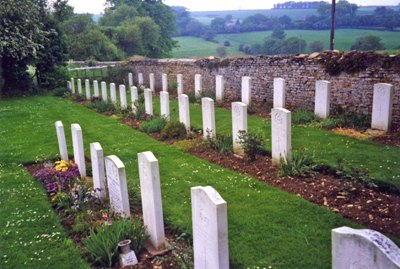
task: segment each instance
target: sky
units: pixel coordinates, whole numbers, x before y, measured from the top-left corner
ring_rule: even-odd
[[[185,6],[191,11],[227,10],[250,9],[269,9],[273,7],[273,4],[278,3],[286,2],[288,0],[164,0],[164,4],[170,5]],[[69,0],[69,4],[74,7],[76,13],[88,13],[97,14],[103,12],[105,0]],[[395,5],[399,4],[400,0],[381,0],[377,4],[377,0],[350,0],[349,2],[361,5]]]

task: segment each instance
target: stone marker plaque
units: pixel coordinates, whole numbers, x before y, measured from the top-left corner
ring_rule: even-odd
[[[95,80],[93,82],[94,91],[94,95],[93,96],[97,98],[99,97],[99,87],[98,82],[99,81]]]
[[[101,82],[102,95],[102,99],[105,101],[108,101],[107,86],[106,82],[102,81],[104,82]]]
[[[72,124],[71,127],[72,136],[73,148],[74,156],[74,160],[78,167],[80,174],[82,177],[86,177],[86,166],[85,161],[84,148],[82,130],[79,124]]]
[[[86,99],[89,100],[90,100],[91,96],[90,82],[88,78],[87,80],[86,78],[85,83]]]
[[[273,107],[276,108],[284,108],[285,106],[285,99],[286,93],[285,95],[286,89],[286,83],[284,79],[282,78],[274,78],[273,98]]]
[[[393,87],[391,84],[383,83],[379,83],[374,85],[373,105],[372,114],[372,119],[371,128],[385,131],[389,131],[391,126],[392,113],[393,99]]]
[[[170,115],[169,104],[169,93],[165,91],[161,91],[160,94],[160,106],[161,116],[168,119]]]
[[[183,86],[183,75],[181,74],[177,74],[177,91],[178,97],[179,95],[184,93]]]
[[[239,102],[233,102],[232,105],[232,130],[233,146],[233,150],[235,154],[242,155],[244,154],[244,151],[239,138],[240,131],[244,131],[247,132],[247,105],[243,103]]]
[[[131,99],[132,109],[133,113],[136,113],[136,102],[138,102],[138,91],[137,87],[133,86],[131,88]]]
[[[316,83],[315,104],[315,114],[319,117],[323,119],[327,118],[329,117],[330,107],[330,94],[331,84],[329,81],[323,80],[317,80]]]
[[[110,95],[111,101],[115,106],[117,102],[116,88],[115,83],[110,83]]]
[[[145,113],[149,115],[153,115],[153,111],[152,94],[152,90],[150,89],[144,89],[145,107]]]
[[[180,122],[184,124],[188,133],[190,133],[190,115],[189,102],[189,98],[187,95],[183,94],[182,94],[178,96],[179,106],[179,118]]]
[[[196,98],[200,98],[202,93],[202,76],[200,74],[196,74],[195,77],[195,94]]]
[[[120,96],[120,105],[122,110],[128,109],[127,108],[127,104],[126,89],[125,85],[121,85],[119,86]]]
[[[68,152],[67,147],[65,135],[63,123],[61,121],[57,121],[55,124],[58,141],[60,154],[61,159],[67,161],[69,160],[68,156]]]
[[[155,80],[154,73],[150,73],[149,76],[149,88],[153,91],[151,92],[155,92]]]
[[[223,102],[224,96],[224,79],[222,75],[217,75],[216,78],[216,101],[219,102]]]
[[[247,104],[245,105],[250,106],[251,104],[251,78],[247,76],[243,77],[242,78],[242,86],[241,90],[242,90],[241,94],[242,98],[242,103]]]
[[[289,110],[282,108],[277,108],[272,110],[271,117],[271,123],[272,133],[271,131],[272,139],[272,163],[275,165],[280,165],[281,159],[290,161],[291,155],[291,113]]]
[[[168,92],[168,78],[167,74],[163,73],[165,74],[162,74],[162,91],[167,92]]]
[[[104,199],[106,196],[106,184],[105,171],[104,162],[103,149],[100,144],[100,143],[95,142],[90,144],[91,160],[92,166],[93,184],[94,188],[96,191],[96,193],[100,199]]]
[[[206,97],[202,98],[202,110],[203,130],[203,135],[205,139],[209,138],[213,140],[216,136],[215,117],[215,115],[214,100],[210,98]]]

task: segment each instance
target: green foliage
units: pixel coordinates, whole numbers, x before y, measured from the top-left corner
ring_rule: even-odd
[[[187,95],[189,99],[189,103],[195,103],[199,101],[200,99],[196,97],[196,95],[194,91],[190,91],[192,92],[187,93]]]
[[[109,66],[107,69],[108,76],[111,82],[116,83],[114,84],[119,85],[123,84],[124,85],[128,84],[127,77],[127,73],[131,72],[131,68],[128,66],[117,66],[113,67]],[[138,94],[140,94],[139,91],[139,87],[138,90]]]
[[[66,88],[60,87],[62,88],[57,88],[53,90],[53,96],[62,97],[68,93]]]
[[[335,169],[335,174],[340,177],[344,179],[349,180],[354,183],[360,183],[364,186],[368,187],[369,188],[374,188],[378,187],[376,183],[374,178],[370,176],[370,174],[367,168],[363,167],[356,167],[350,163],[346,162],[341,158],[340,157],[337,161],[337,169]]]
[[[217,55],[220,57],[226,57],[227,55],[226,47],[225,46],[221,46],[217,48]]]
[[[301,109],[294,111],[292,114],[292,123],[295,124],[304,125],[309,124],[315,121],[318,121],[319,119],[315,114],[314,112],[306,110]]]
[[[106,101],[99,99],[93,101],[88,103],[87,106],[88,108],[93,109],[100,113],[111,112],[115,112],[115,107],[110,101]]]
[[[174,143],[173,145],[177,148],[185,152],[189,152],[192,149],[201,146],[197,140],[191,139],[184,139],[186,140],[181,140]]]
[[[216,138],[211,138],[210,133],[209,135],[208,133],[206,143],[207,141],[208,146],[217,151],[221,154],[231,154],[233,151],[233,140],[231,135],[222,135],[218,134],[217,133]]]
[[[280,27],[276,27],[275,29],[274,27],[273,33],[272,31],[271,37],[274,38],[278,39],[283,40],[286,38],[286,34],[284,30]]]
[[[309,175],[316,167],[311,157],[304,153],[305,152],[301,152],[297,154],[294,154],[289,160],[281,159],[279,168],[279,172],[281,176],[292,176],[305,177]]]
[[[356,41],[351,47],[352,50],[368,51],[383,50],[384,48],[384,46],[381,41],[381,38],[377,36],[371,35],[366,35],[368,36],[359,37]]]
[[[261,135],[244,131],[239,131],[239,142],[243,148],[247,161],[251,162],[255,160],[256,159],[256,155],[264,152],[264,141]]]
[[[143,99],[143,95],[139,95],[139,100],[135,102],[135,108],[136,108],[132,116],[133,116],[133,118],[139,121],[144,120],[146,119],[147,115],[145,110],[145,106],[143,100],[140,99]]]
[[[210,98],[214,100],[216,99],[215,92],[213,91],[207,90],[205,90],[201,92],[201,97],[204,98],[202,97],[206,97]]]
[[[162,117],[155,117],[150,120],[142,123],[141,122],[140,129],[144,132],[149,134],[152,133],[158,133],[162,131],[166,124],[166,119]]]
[[[319,52],[323,50],[324,48],[324,43],[318,40],[316,41],[312,41],[309,45],[310,51],[313,52]]]
[[[115,221],[110,225],[105,225],[97,227],[95,230],[92,229],[88,238],[84,242],[86,248],[92,260],[101,266],[111,268],[118,256],[118,244],[120,241],[129,239],[132,240],[132,249],[138,254],[147,238],[148,237],[142,224],[140,219],[136,218],[132,218],[130,219],[123,219]]]
[[[184,124],[178,121],[170,120],[170,122],[169,120],[163,129],[162,128],[161,134],[161,138],[162,140],[175,139],[183,139],[186,137],[187,133],[186,128]]]
[[[171,80],[173,81],[169,81],[168,85],[168,89],[170,93],[175,93],[177,92],[177,88],[178,84],[176,80]]]

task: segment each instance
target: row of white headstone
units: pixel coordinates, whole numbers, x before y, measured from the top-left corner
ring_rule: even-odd
[[[374,85],[372,115],[371,128],[386,131],[390,130],[391,125],[393,96],[393,87],[391,84],[383,83],[378,83]],[[324,80],[317,80],[315,86],[315,102],[314,111],[317,116],[323,119],[329,117],[330,109],[330,100],[331,82]],[[286,81],[282,78],[274,78],[273,85],[273,108],[285,108],[286,92]],[[241,92],[241,102],[247,105],[251,105],[251,77],[246,76],[242,77]],[[215,88],[217,102],[222,102],[224,98],[224,79],[222,75],[217,75],[215,80],[216,90]],[[200,97],[202,92],[202,76],[199,74],[195,74],[195,93],[196,97]],[[177,76],[178,92],[177,90],[178,96],[183,93],[183,78],[182,74],[178,74]],[[162,74],[162,87],[163,91],[168,91],[167,74]],[[152,72],[149,76],[150,89],[154,90],[154,75]],[[138,77],[139,84],[143,86],[143,74],[139,72]],[[133,84],[133,77],[132,73],[129,73],[130,80]]]
[[[210,268],[223,269],[229,269],[228,229],[227,216],[227,203],[213,187],[191,187],[194,262],[194,269],[206,269]],[[346,227],[332,229],[332,269],[346,269],[350,266],[361,268],[380,268],[391,269],[400,268],[400,249],[389,239],[376,231],[368,230],[357,230]],[[160,181],[159,165],[158,161],[152,152],[138,153],[138,160],[143,216],[143,220],[149,235],[149,243],[155,251],[166,248],[165,239]],[[114,155],[103,158],[103,149],[99,143],[90,143],[94,187],[101,190],[101,198],[106,197],[106,181],[112,210],[126,217],[130,216],[130,210],[125,168],[121,160]],[[75,160],[80,170],[84,168],[84,155],[82,130],[78,124],[71,124]],[[69,160],[62,121],[57,121],[56,128],[61,158],[65,160]]]
[[[195,268],[216,268],[225,269],[229,268],[227,212],[227,204],[215,189],[208,187],[191,187],[192,214],[194,255]],[[159,163],[153,153],[149,152],[138,153],[138,161],[143,217],[143,221],[149,236],[149,247],[156,251],[166,247],[163,216],[161,189],[160,182]],[[99,190],[99,198],[105,198],[108,192],[112,211],[120,214],[124,217],[130,217],[130,209],[125,167],[122,161],[115,155],[104,157],[100,143],[90,143],[91,159],[94,189]],[[82,176],[86,176],[82,130],[78,123],[71,126],[75,161]],[[68,161],[67,147],[63,125],[60,120],[55,123],[61,159]]]

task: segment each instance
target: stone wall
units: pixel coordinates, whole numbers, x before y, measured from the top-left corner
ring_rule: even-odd
[[[381,82],[394,84],[393,121],[394,126],[400,126],[400,57],[389,56],[366,53],[352,52],[344,54],[336,52],[325,52],[320,54],[316,53],[310,55],[288,56],[264,56],[220,59],[216,58],[198,59],[167,59],[157,60],[151,59],[129,62],[136,81],[138,72],[144,74],[144,83],[148,85],[149,73],[155,73],[157,91],[161,89],[161,73],[168,73],[168,82],[176,81],[176,74],[182,73],[184,81],[184,92],[194,91],[194,74],[203,74],[203,91],[215,91],[215,75],[223,75],[225,79],[225,95],[230,102],[240,100],[241,84],[241,76],[248,76],[252,77],[252,100],[272,103],[273,78],[280,77],[286,79],[287,87],[286,99],[289,108],[297,108],[314,109],[315,81],[321,79],[331,81],[331,108],[339,106],[346,110],[354,113],[371,115],[372,107],[373,85]]]

